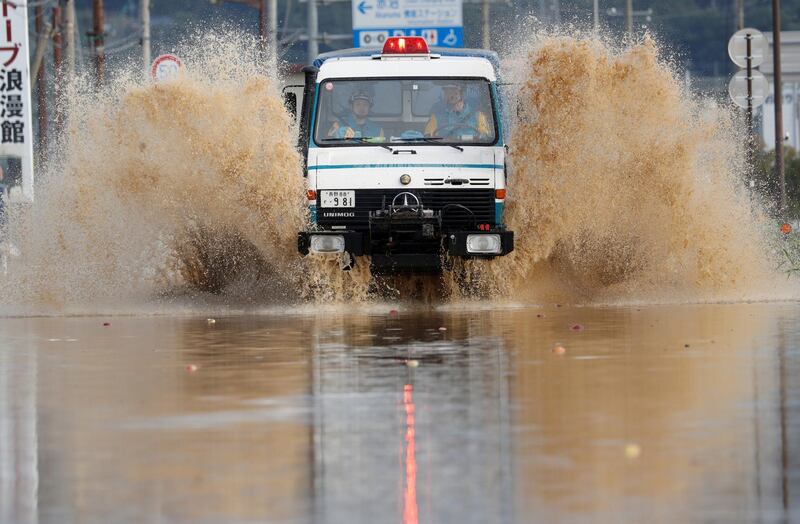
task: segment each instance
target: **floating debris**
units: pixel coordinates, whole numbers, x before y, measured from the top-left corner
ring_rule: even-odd
[[[103,325],[105,327],[110,327],[111,325],[111,323],[109,322],[104,322]]]
[[[565,347],[561,345],[556,345],[552,350],[552,352],[556,355],[564,355],[567,351]]]
[[[637,459],[641,454],[641,448],[638,444],[630,443],[625,446],[624,452],[627,459]]]
[[[415,368],[419,367],[419,361],[413,359],[411,360],[406,361],[406,366],[411,368]]]
[[[185,369],[186,369],[187,372],[192,373],[196,372],[198,370],[198,366],[193,364],[188,364]]]
[[[213,318],[208,318],[207,320],[207,324],[215,324],[216,322],[217,321]]]
[[[571,331],[576,332],[580,332],[584,330],[584,326],[580,324],[573,324],[570,328]]]
[[[447,331],[447,328],[445,327],[440,327],[437,329],[441,332],[443,332]]]

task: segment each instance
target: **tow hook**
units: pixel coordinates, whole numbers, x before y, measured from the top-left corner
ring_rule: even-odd
[[[356,264],[356,260],[354,256],[349,252],[345,251],[346,252],[341,253],[339,262],[341,271],[349,271],[353,269]]]

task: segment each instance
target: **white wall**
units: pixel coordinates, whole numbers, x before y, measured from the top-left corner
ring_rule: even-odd
[[[783,89],[783,118],[784,134],[790,137],[783,145],[792,147],[796,150],[800,150],[800,104],[797,103],[798,96],[800,96],[800,83],[794,83],[784,82]],[[774,101],[774,97],[770,94],[761,108],[761,114],[762,130],[761,135],[766,145],[766,149],[774,149],[775,145],[775,121],[774,114],[775,110]],[[774,84],[770,84],[769,92],[774,92]]]

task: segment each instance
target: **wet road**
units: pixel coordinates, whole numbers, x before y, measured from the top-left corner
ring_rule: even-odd
[[[696,522],[800,522],[800,304],[755,304],[745,305],[467,310],[340,312],[221,316],[211,325],[204,317],[0,318],[0,521],[4,523],[192,522],[197,523],[304,522],[337,523]]]

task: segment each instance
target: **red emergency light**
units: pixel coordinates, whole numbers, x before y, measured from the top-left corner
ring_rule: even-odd
[[[429,54],[429,47],[424,37],[389,37],[386,40],[381,54],[388,55],[412,54],[414,55],[425,54]]]

